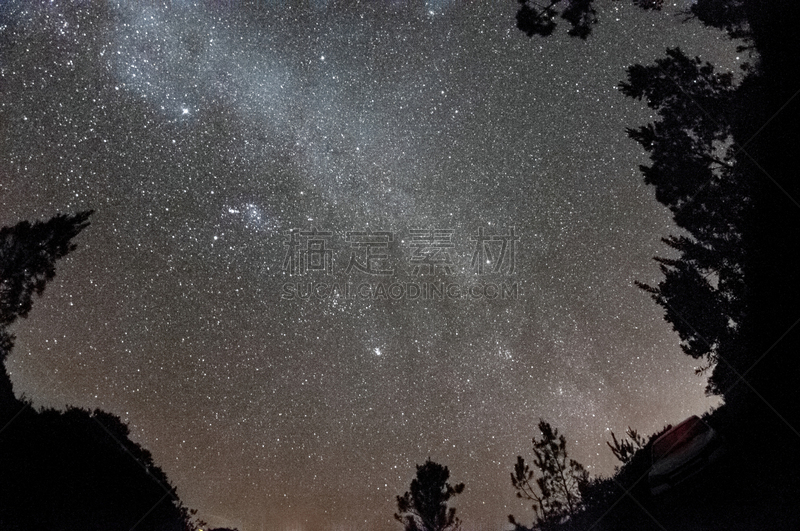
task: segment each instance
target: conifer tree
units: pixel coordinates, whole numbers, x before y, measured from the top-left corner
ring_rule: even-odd
[[[429,459],[422,465],[417,465],[416,477],[412,482],[410,488],[403,496],[397,496],[398,513],[394,515],[395,519],[403,524],[405,531],[458,531],[460,527],[460,520],[455,516],[456,508],[448,507],[447,502],[454,496],[464,491],[464,483],[453,486],[448,483],[449,471],[447,467],[437,464]]]
[[[544,420],[540,420],[538,428],[541,433],[541,439],[533,438],[533,450],[534,454],[533,467],[527,464],[522,456],[518,456],[511,478],[517,497],[531,501],[536,517],[534,528],[541,529],[557,524],[578,513],[581,507],[581,490],[588,484],[589,476],[583,465],[568,456],[565,437]],[[510,514],[508,520],[518,528],[523,528]]]

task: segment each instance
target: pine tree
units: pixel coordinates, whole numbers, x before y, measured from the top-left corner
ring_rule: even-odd
[[[511,481],[518,497],[531,501],[536,517],[534,528],[544,528],[561,522],[579,512],[581,504],[581,491],[589,481],[589,474],[582,465],[569,457],[566,448],[566,438],[544,420],[540,420],[538,428],[541,433],[541,439],[533,438],[534,468],[527,464],[522,456],[518,456],[514,471],[511,475]],[[521,528],[513,516],[509,514],[509,521],[517,527]]]
[[[800,355],[800,270],[795,263],[800,241],[800,180],[797,176],[795,155],[800,142],[800,39],[796,39],[800,3],[793,0],[696,0],[684,14],[707,25],[726,30],[731,38],[739,39],[739,49],[753,54],[743,66],[744,76],[737,85],[730,74],[715,73],[712,67],[673,48],[653,66],[632,66],[621,88],[626,95],[644,100],[658,113],[658,121],[628,131],[649,152],[652,164],[642,167],[645,181],[655,187],[657,199],[671,209],[676,223],[687,233],[664,239],[667,245],[678,252],[677,258],[659,260],[665,278],[655,286],[641,284],[665,310],[665,318],[675,327],[685,353],[704,362],[698,372],[711,369],[707,392],[724,396],[728,403],[747,408],[767,406],[786,427],[800,424],[800,414],[794,405],[800,400]],[[564,14],[573,8],[591,15],[592,1],[553,0],[548,3],[519,0],[518,26],[529,35],[552,35],[558,15],[570,21],[587,19]],[[644,9],[662,9],[663,1],[631,0]],[[573,25],[572,35],[584,38],[589,34]]]
[[[71,215],[60,214],[45,222],[39,221],[32,224],[25,220],[13,226],[0,229],[0,412],[15,402],[11,383],[5,368],[5,360],[12,348],[14,337],[6,330],[18,318],[27,316],[32,307],[34,294],[41,295],[46,285],[55,275],[55,262],[77,247],[71,240],[89,224],[88,220],[93,211],[86,211]]]
[[[448,483],[449,471],[447,467],[437,464],[429,459],[422,465],[417,465],[416,477],[412,482],[410,488],[403,496],[397,496],[398,513],[394,515],[395,519],[403,524],[405,531],[456,531],[460,529],[460,520],[455,516],[456,508],[448,508],[447,503],[452,497],[464,491],[464,483],[453,486]]]
[[[627,438],[617,439],[613,431],[611,433],[613,444],[607,441],[607,444],[616,458],[624,464],[629,463],[635,454],[640,450],[644,449],[647,443],[644,437],[639,434],[635,429],[628,427],[626,431]]]

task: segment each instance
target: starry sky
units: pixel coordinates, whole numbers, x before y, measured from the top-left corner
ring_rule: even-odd
[[[539,417],[566,433],[570,452],[594,474],[611,474],[615,460],[604,443],[630,426],[648,434],[716,404],[656,305],[633,281],[657,283],[661,274],[651,256],[669,256],[660,239],[678,230],[638,173],[646,155],[624,132],[652,118],[643,103],[625,99],[616,88],[629,64],[651,62],[672,45],[729,70],[738,65],[734,42],[677,14],[688,2],[674,3],[660,13],[641,12],[621,1],[598,0],[600,23],[587,41],[568,38],[563,24],[551,39],[530,39],[515,28],[516,1],[399,0],[107,1],[43,2],[8,0],[0,6],[0,225],[88,209],[97,211],[28,319],[15,324],[16,346],[7,363],[16,391],[39,406],[101,408],[120,416],[174,482],[183,501],[211,525],[257,530],[399,530],[395,502],[427,457],[447,466],[466,491],[452,501],[467,530],[502,530],[509,512],[530,523],[533,511],[515,497],[509,478],[517,455],[528,456]]]

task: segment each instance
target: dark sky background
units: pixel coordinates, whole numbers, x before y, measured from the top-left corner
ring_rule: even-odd
[[[615,88],[630,63],[650,63],[672,45],[731,70],[738,61],[733,42],[676,14],[689,3],[670,4],[661,14],[640,12],[623,1],[598,0],[600,23],[586,42],[566,37],[564,24],[549,40],[530,39],[515,28],[516,1],[178,1],[166,2],[3,2],[0,29],[0,225],[92,208],[97,213],[28,319],[14,325],[18,340],[7,365],[16,389],[40,406],[101,408],[120,416],[174,482],[182,499],[210,524],[252,530],[399,530],[394,503],[427,457],[450,467],[452,481],[466,483],[466,491],[452,501],[467,530],[500,530],[510,512],[530,523],[531,509],[515,498],[509,478],[517,454],[528,456],[539,417],[566,433],[571,453],[595,474],[610,474],[615,461],[604,442],[631,426],[647,434],[716,404],[658,308],[633,280],[655,283],[661,278],[653,255],[668,255],[659,239],[677,230],[637,170],[646,156],[624,131],[651,118],[643,103],[625,99]],[[470,286],[517,284],[517,298],[338,297],[281,300],[285,282],[344,284],[449,282],[468,294]],[[283,269],[289,230],[329,230],[330,270],[291,276]],[[476,234],[506,235],[516,233],[514,269],[478,274],[471,264]],[[437,257],[450,259],[450,271],[413,271],[417,230],[448,230]],[[395,270],[383,278],[346,270],[351,255],[387,254],[371,264]],[[389,249],[353,247],[346,233],[371,230],[392,233]],[[497,242],[487,245],[489,268],[499,259]]]

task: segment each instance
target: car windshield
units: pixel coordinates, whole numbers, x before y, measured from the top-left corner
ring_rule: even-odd
[[[658,460],[670,454],[678,452],[686,446],[692,440],[706,432],[709,428],[697,417],[691,417],[666,433],[656,440],[653,446],[653,459]]]

